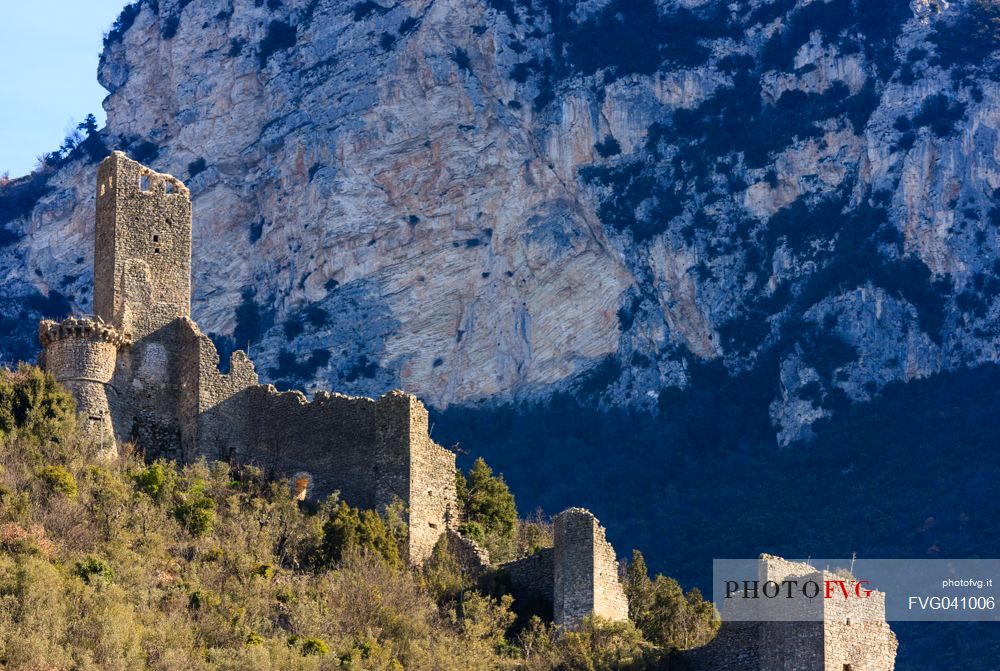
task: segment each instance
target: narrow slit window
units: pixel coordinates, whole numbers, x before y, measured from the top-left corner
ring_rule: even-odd
[[[159,236],[155,234],[153,236],[153,241],[154,243],[158,243],[159,241]]]
[[[148,175],[142,175],[140,178],[140,191],[149,191],[150,187],[150,181]]]

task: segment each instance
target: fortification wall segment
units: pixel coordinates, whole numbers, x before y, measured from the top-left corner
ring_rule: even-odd
[[[99,165],[96,204],[95,267],[94,307],[96,314],[108,322],[131,331],[139,338],[161,327],[178,316],[189,316],[191,287],[191,205],[188,191],[181,181],[169,175],[157,173],[128,158],[121,152],[114,152]],[[144,285],[137,291],[130,285],[137,280]]]
[[[577,626],[586,616],[592,615],[613,621],[625,621],[628,617],[628,604],[618,576],[618,565],[613,547],[606,541],[604,529],[589,511],[572,507],[554,518],[554,617],[556,623],[570,627]]]
[[[760,643],[762,639],[762,623],[748,622],[723,622],[715,638],[707,646],[683,652],[684,668],[688,671],[763,671],[760,658]]]
[[[311,498],[322,498],[337,490],[350,505],[366,508],[376,508],[373,455],[375,448],[375,401],[368,398],[318,392],[311,402],[300,391],[280,392],[272,385],[258,385],[248,389],[251,456],[253,461],[276,473],[289,476],[302,473],[309,478],[309,490],[304,494]]]

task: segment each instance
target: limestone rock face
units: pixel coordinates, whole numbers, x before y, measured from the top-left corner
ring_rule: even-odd
[[[500,0],[282,0],[143,0],[124,14],[106,41],[97,77],[108,90],[106,126],[95,140],[185,180],[194,203],[193,316],[223,349],[248,347],[266,381],[373,395],[400,385],[436,406],[535,397],[568,390],[605,404],[656,408],[663,389],[688,385],[691,367],[719,359],[733,375],[766,364],[776,392],[769,412],[781,444],[804,438],[841,398],[864,401],[888,382],[997,359],[997,221],[993,192],[1000,187],[1000,89],[985,59],[945,51],[947,31],[977,17],[975,3],[892,2],[875,13],[858,2],[749,2]],[[69,309],[90,312],[95,160],[82,148],[31,178],[2,185],[0,254],[3,354],[9,359],[34,356],[31,324]]]

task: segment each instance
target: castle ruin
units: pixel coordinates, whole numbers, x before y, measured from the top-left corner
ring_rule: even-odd
[[[449,533],[459,547],[484,566],[489,557],[456,533],[460,514],[457,501],[455,455],[429,438],[427,410],[416,397],[392,390],[377,400],[318,391],[310,402],[302,392],[278,392],[273,386],[260,384],[253,364],[242,350],[232,353],[228,374],[220,372],[217,348],[190,318],[192,211],[188,188],[172,176],[157,173],[115,151],[98,168],[94,265],[94,315],[40,323],[41,365],[72,392],[86,429],[112,455],[121,442],[133,441],[149,453],[187,462],[197,458],[259,465],[270,473],[291,478],[296,498],[320,498],[336,491],[349,505],[378,510],[399,500],[406,508],[408,525],[407,558],[417,565],[429,556],[442,534]],[[627,619],[627,606],[618,580],[615,554],[593,515],[573,508],[555,518],[556,548],[547,571],[552,578],[546,592],[560,598],[555,622],[570,624],[592,612],[610,619]]]
[[[279,392],[273,385],[260,384],[253,364],[243,350],[232,353],[228,373],[220,372],[217,348],[190,317],[192,213],[189,191],[179,179],[153,171],[115,151],[98,168],[94,265],[94,315],[40,322],[41,365],[73,393],[83,425],[109,455],[131,440],[150,453],[186,462],[199,458],[259,465],[273,475],[290,477],[297,498],[320,498],[337,491],[349,505],[377,510],[399,501],[405,506],[409,530],[405,555],[414,565],[424,561],[445,533],[463,563],[481,571],[489,567],[488,555],[457,531],[461,516],[457,500],[455,455],[429,438],[427,410],[417,398],[396,390],[374,399],[318,391],[310,402],[301,391]],[[853,621],[849,613],[825,613],[823,622],[787,623],[725,623],[715,642],[686,656],[695,669],[866,671],[892,671],[896,640],[876,600],[869,618]],[[597,519],[586,510],[573,507],[554,518],[554,546],[496,568],[508,577],[514,593],[536,597],[549,606],[555,623],[572,627],[591,615],[614,621],[628,620],[628,604],[619,579],[616,555]],[[772,558],[766,569],[796,575],[815,570]]]

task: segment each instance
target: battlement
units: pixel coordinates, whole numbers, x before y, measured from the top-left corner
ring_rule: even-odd
[[[102,164],[98,177],[97,192],[98,199],[114,194],[118,190],[127,190],[140,193],[147,197],[158,197],[156,196],[190,198],[189,190],[181,180],[169,174],[157,172],[130,159],[122,151],[114,151]],[[133,163],[138,169],[128,169]]]
[[[48,347],[57,341],[69,339],[98,341],[109,343],[117,348],[132,344],[130,335],[103,321],[100,317],[86,316],[70,316],[62,321],[44,320],[39,323],[39,342],[44,347]]]

